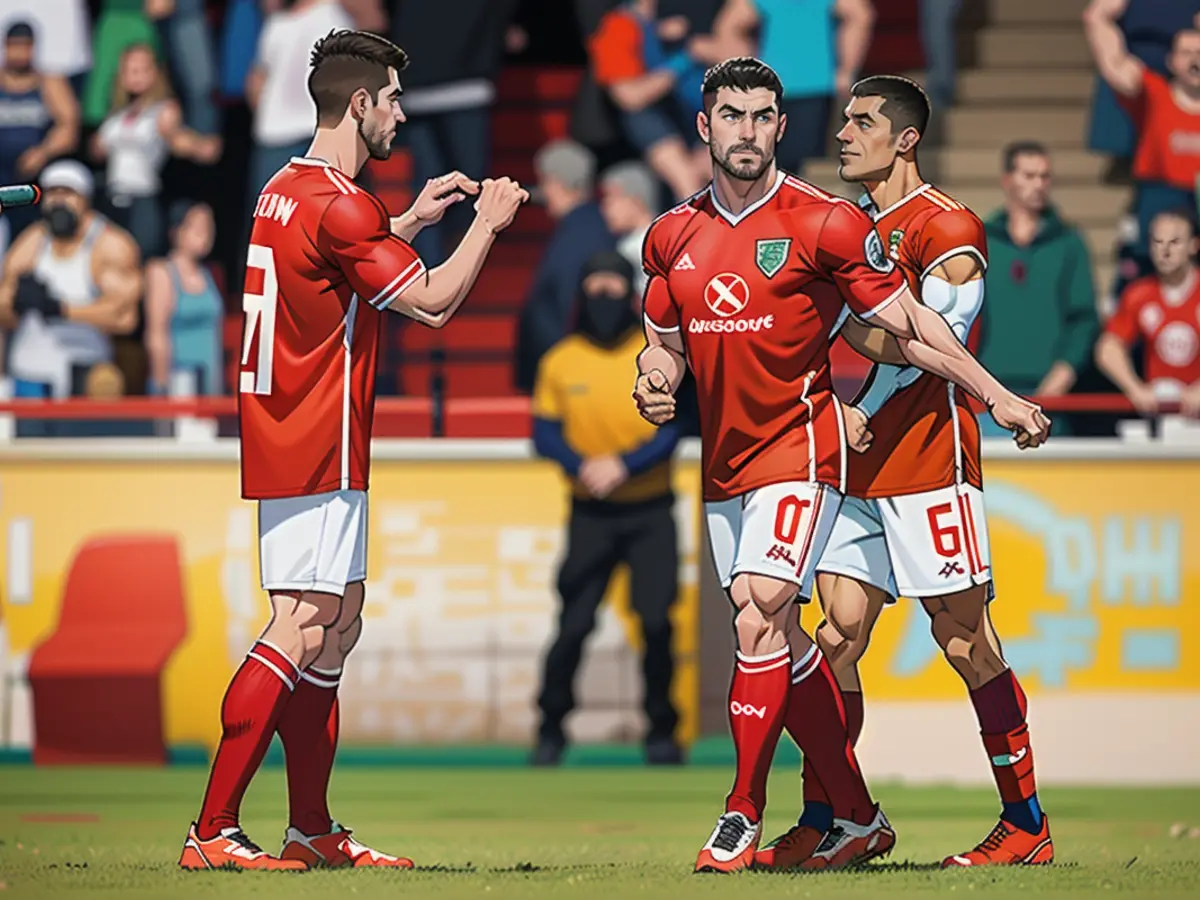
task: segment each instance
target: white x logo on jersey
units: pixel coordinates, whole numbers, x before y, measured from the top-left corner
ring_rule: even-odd
[[[721,317],[729,317],[743,311],[749,302],[749,288],[745,280],[738,274],[726,272],[714,276],[707,285],[705,291],[705,301],[712,312]]]

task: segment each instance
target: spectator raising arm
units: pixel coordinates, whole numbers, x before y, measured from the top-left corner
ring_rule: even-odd
[[[870,45],[875,16],[871,0],[836,0],[834,13],[838,20],[837,37],[837,65],[835,84],[838,97],[844,99],[848,96],[849,90],[861,69]]]
[[[1128,6],[1129,0],[1092,0],[1083,16],[1085,31],[1093,56],[1101,77],[1119,94],[1129,97],[1136,97],[1141,93],[1144,67],[1141,61],[1130,53],[1118,22]]]
[[[761,23],[754,0],[726,0],[713,23],[713,41],[727,57],[750,56],[756,52],[755,34]]]

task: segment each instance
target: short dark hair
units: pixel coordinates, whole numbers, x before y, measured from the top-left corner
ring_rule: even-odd
[[[314,44],[310,60],[311,70],[308,80],[308,88],[317,110],[319,124],[331,125],[342,119],[354,92],[365,87],[373,96],[389,83],[388,69],[403,70],[408,64],[408,55],[392,42],[371,33],[346,30],[334,30]]]
[[[1017,159],[1022,156],[1032,155],[1048,158],[1050,154],[1047,147],[1038,141],[1030,140],[1019,140],[1007,144],[1002,152],[1003,170],[1006,174],[1015,171]]]
[[[5,36],[5,41],[20,40],[28,40],[32,41],[34,38],[34,30],[32,26],[29,22],[21,20],[13,23],[7,30]]]
[[[1182,220],[1188,227],[1193,236],[1197,234],[1197,229],[1196,212],[1187,207],[1181,206],[1161,210],[1151,217],[1151,227],[1155,221],[1162,218],[1171,218]]]
[[[702,98],[706,112],[710,112],[719,88],[729,88],[745,91],[766,88],[774,93],[777,108],[782,108],[783,86],[778,74],[769,66],[757,58],[749,57],[736,57],[725,60],[708,69],[702,82]]]
[[[898,134],[911,127],[923,136],[928,126],[931,114],[931,105],[925,90],[911,79],[896,75],[875,75],[860,80],[851,87],[851,96],[856,98],[879,97],[884,101],[879,111],[888,117],[892,125],[893,134]]]

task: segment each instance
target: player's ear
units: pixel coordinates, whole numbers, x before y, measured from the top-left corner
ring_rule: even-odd
[[[349,108],[354,118],[361,120],[366,117],[367,112],[373,105],[373,100],[368,90],[364,88],[358,88],[351,96]]]
[[[778,118],[778,122],[776,138],[776,142],[781,141],[787,128],[788,120],[786,113],[780,112]]]
[[[696,112],[696,123],[697,131],[702,141],[708,145],[710,138],[710,125],[708,116],[704,110]]]
[[[915,128],[911,126],[903,130],[897,142],[897,148],[900,153],[907,153],[913,150],[916,146],[920,139],[920,134]]]

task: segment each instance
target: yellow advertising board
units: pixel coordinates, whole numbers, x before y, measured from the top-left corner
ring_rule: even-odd
[[[342,681],[343,731],[347,740],[391,743],[529,741],[536,725],[534,705],[541,658],[555,624],[554,570],[563,542],[568,493],[554,467],[525,458],[434,460],[436,446],[416,453],[378,453],[372,475],[364,635]],[[10,654],[28,653],[55,631],[66,576],[79,549],[89,540],[110,535],[172,534],[179,544],[188,623],[187,636],[170,661],[164,677],[167,744],[216,744],[220,703],[227,680],[267,618],[267,603],[259,587],[256,523],[253,504],[240,500],[236,450],[220,459],[187,458],[187,453],[124,459],[108,450],[98,460],[82,450],[68,458],[33,459],[0,455],[0,527],[11,536],[0,548],[0,571],[9,572],[9,589],[0,594],[0,616],[7,628]],[[641,735],[637,621],[629,612],[624,576],[618,572],[581,676],[581,719],[584,739],[636,739]],[[681,736],[690,740],[697,732],[697,465],[684,461],[678,468],[682,592],[674,608],[677,667],[675,695],[681,714]]]
[[[985,463],[985,495],[996,597],[991,610],[1007,658],[1030,693],[1053,691],[1080,692],[1200,692],[1200,556],[1194,551],[1200,544],[1200,459],[1083,459],[1030,455],[1026,458],[991,460]],[[880,700],[962,699],[962,683],[942,660],[929,632],[929,620],[917,601],[903,600],[883,613],[861,670],[869,695]],[[820,621],[814,608],[804,614],[808,627]]]
[[[562,549],[567,493],[553,466],[528,459],[519,442],[485,442],[479,447],[424,442],[403,448],[382,446],[373,469],[365,633],[345,676],[343,729],[348,741],[395,743],[529,741],[536,724],[534,704],[541,659],[555,622],[554,569]],[[1200,546],[1200,455],[1195,459],[1087,459],[1040,455],[986,464],[986,497],[997,597],[992,610],[1006,653],[1030,693],[1200,692],[1200,556],[1185,551]],[[259,586],[254,506],[240,500],[235,448],[193,449],[150,441],[135,452],[83,443],[40,457],[30,452],[0,452],[0,611],[11,654],[27,654],[55,630],[66,575],[79,549],[89,540],[114,533],[175,535],[182,561],[188,628],[164,675],[167,743],[214,745],[225,682],[266,620],[267,607]],[[640,733],[637,625],[618,577],[590,648],[579,683],[581,739],[637,739]],[[962,685],[940,658],[919,604],[905,600],[885,612],[861,670],[871,698],[892,701],[962,700]],[[681,736],[689,741],[698,731],[698,465],[686,460],[676,468],[682,592],[675,608],[677,667],[675,693],[682,716]],[[809,607],[804,622],[815,627],[819,613]]]

